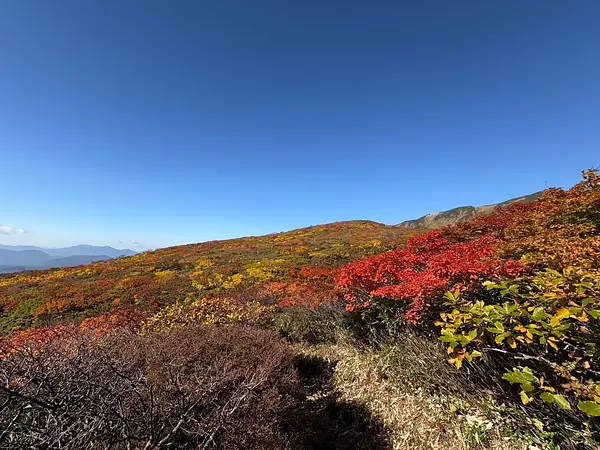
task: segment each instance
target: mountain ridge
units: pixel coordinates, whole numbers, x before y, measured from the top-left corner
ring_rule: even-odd
[[[491,214],[495,208],[521,202],[531,202],[536,200],[541,196],[543,191],[539,191],[531,194],[510,199],[499,203],[480,206],[462,206],[439,212],[430,213],[419,218],[405,221],[398,224],[396,226],[407,229],[416,228],[421,228],[430,230],[456,223],[470,220],[477,216],[482,215]]]
[[[65,247],[44,247],[28,245],[14,245],[16,246],[0,244],[0,249],[16,251],[34,250],[41,251],[51,256],[61,257],[83,255],[102,255],[111,257],[128,256],[133,256],[139,252],[129,249],[118,249],[108,246],[97,246],[82,244]]]

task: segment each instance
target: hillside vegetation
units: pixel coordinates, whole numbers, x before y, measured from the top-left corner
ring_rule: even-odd
[[[242,303],[252,300],[272,305],[317,304],[327,299],[334,299],[335,269],[355,259],[384,252],[402,245],[415,232],[368,221],[351,221],[311,227],[283,233],[173,247],[74,268],[28,272],[0,277],[0,331],[9,331],[20,328],[76,321],[114,311],[144,315],[176,303],[189,303],[200,298],[224,298],[231,302]]]
[[[525,449],[595,449],[600,439],[600,176],[593,170],[584,172],[582,181],[569,190],[548,189],[532,202],[514,202],[432,231],[359,221],[337,223],[271,235],[169,248],[77,268],[24,273],[0,278],[1,328],[7,333],[0,348],[0,448],[250,448]]]

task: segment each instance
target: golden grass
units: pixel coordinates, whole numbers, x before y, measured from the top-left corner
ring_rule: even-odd
[[[350,345],[339,344],[331,346],[303,348],[303,352],[311,356],[324,358],[336,363],[333,378],[333,389],[345,400],[358,402],[366,406],[390,430],[394,450],[468,450],[475,449],[498,450],[517,450],[527,449],[526,445],[518,443],[515,439],[507,437],[502,424],[495,420],[487,418],[482,410],[457,397],[429,394],[424,389],[402,383],[399,379],[390,374],[390,368],[380,356],[370,351],[362,351]]]

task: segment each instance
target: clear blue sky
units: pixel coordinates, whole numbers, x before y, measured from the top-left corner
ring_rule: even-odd
[[[553,186],[569,186],[578,181],[581,169],[600,165],[600,2],[592,0],[561,1],[339,1],[223,0],[215,1],[139,0],[80,1],[2,0],[0,10],[0,244],[57,245],[84,243],[144,248],[272,232],[339,220],[364,219],[393,223],[461,205],[492,203]]]

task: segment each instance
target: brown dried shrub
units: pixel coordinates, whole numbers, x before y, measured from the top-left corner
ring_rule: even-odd
[[[273,332],[246,327],[201,327],[142,335],[128,331],[116,332],[98,341],[92,332],[63,330],[54,338],[4,354],[0,360],[0,449],[163,449],[318,449],[389,448],[386,431],[364,407],[340,400],[329,392],[314,398],[315,385],[307,386],[302,359]]]
[[[292,393],[299,390],[292,352],[271,333],[245,328],[200,328],[143,336],[127,333],[116,334],[97,344],[86,334],[62,336],[37,349],[23,348],[3,360],[0,369],[0,448],[136,448],[150,449],[167,447],[184,448],[287,448],[279,434],[280,418],[294,400]]]

